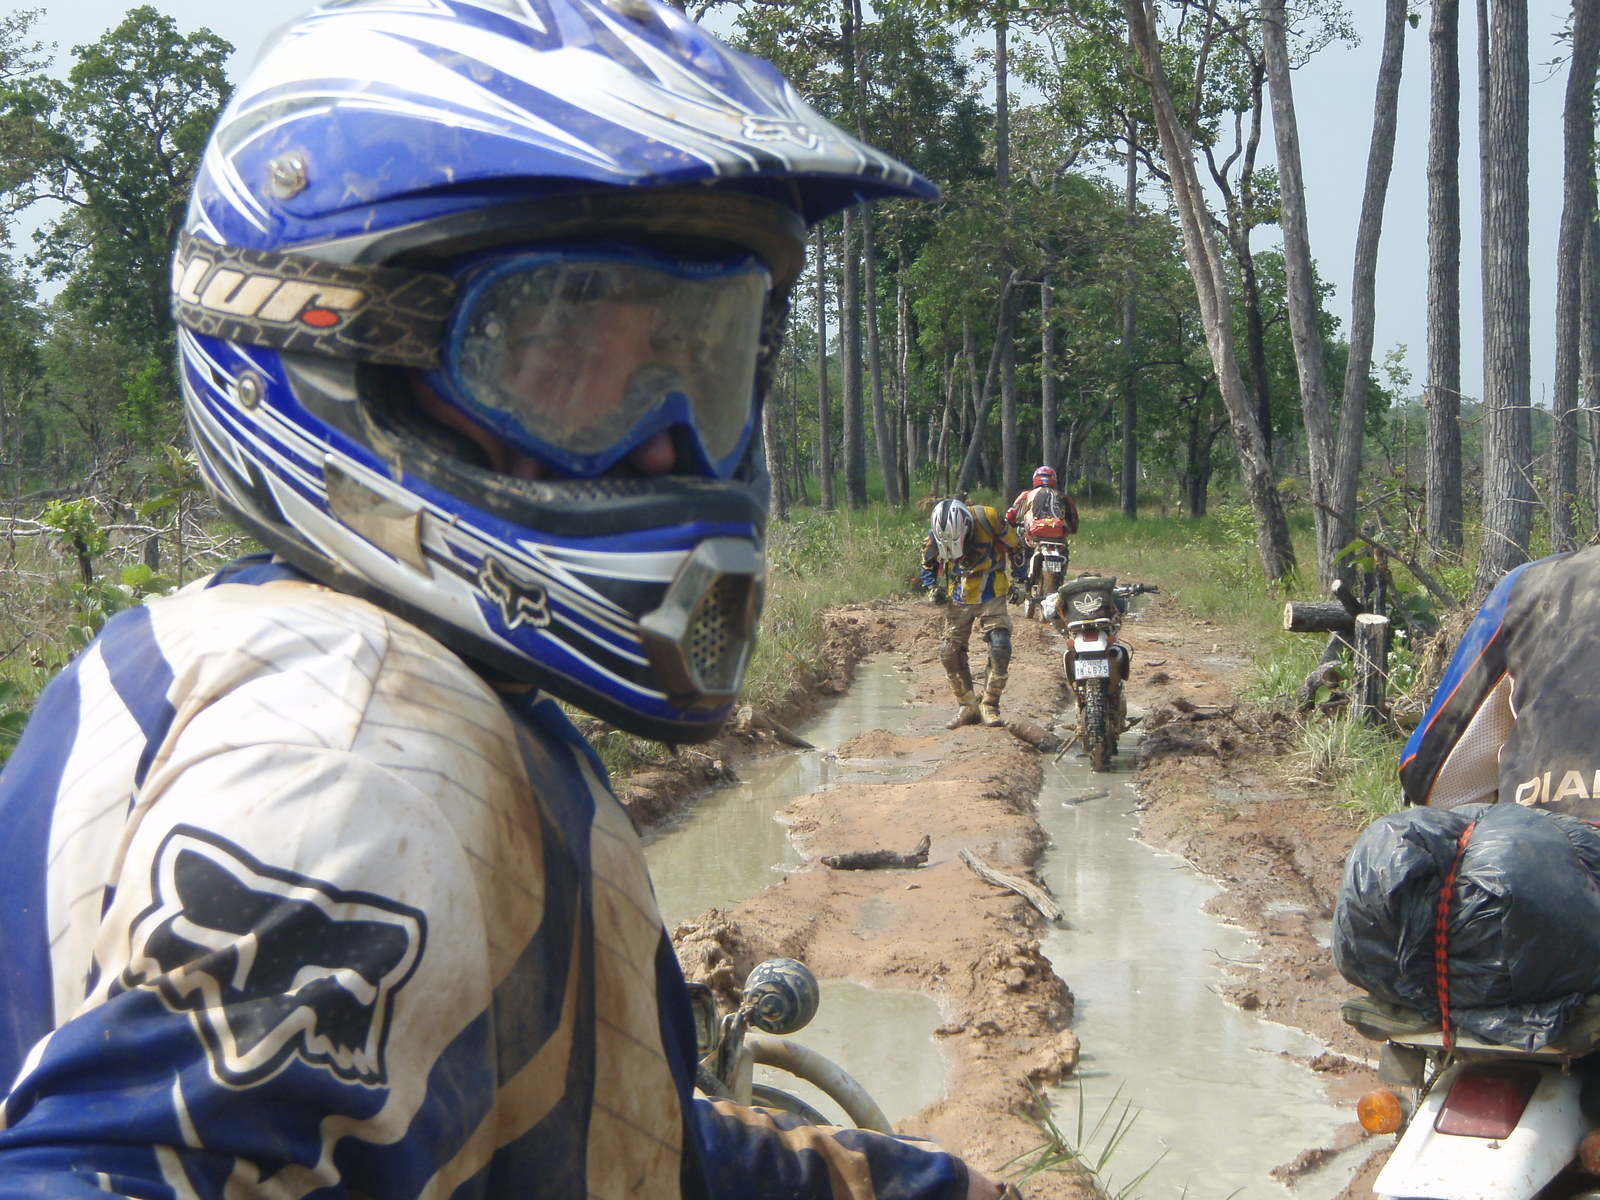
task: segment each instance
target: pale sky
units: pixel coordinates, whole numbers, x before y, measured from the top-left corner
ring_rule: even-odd
[[[1308,195],[1310,237],[1321,274],[1338,287],[1330,310],[1348,324],[1348,288],[1369,143],[1376,67],[1381,43],[1382,0],[1348,0],[1363,44],[1356,48],[1329,48],[1295,74],[1296,101]],[[1424,8],[1420,28],[1408,31],[1395,160],[1379,254],[1375,366],[1396,345],[1406,345],[1413,392],[1423,384],[1426,344],[1426,167],[1429,12]],[[1529,0],[1534,69],[1531,104],[1532,300],[1532,392],[1535,403],[1548,403],[1552,375],[1554,259],[1561,189],[1561,116],[1566,70],[1541,67],[1560,52],[1552,39],[1568,6],[1553,0]],[[1462,278],[1463,390],[1473,397],[1481,392],[1476,130],[1476,33],[1470,5],[1464,5],[1461,38],[1462,86]],[[171,14],[185,34],[205,25],[238,47],[229,69],[236,79],[253,62],[256,47],[274,30],[312,7],[310,0],[255,4],[209,0],[153,0],[156,7]],[[70,46],[96,40],[134,5],[128,0],[52,0],[34,32],[44,41],[58,43],[60,69],[70,66]],[[1281,238],[1275,228],[1257,233],[1258,245],[1275,246]],[[1263,159],[1271,159],[1270,132],[1263,137]]]

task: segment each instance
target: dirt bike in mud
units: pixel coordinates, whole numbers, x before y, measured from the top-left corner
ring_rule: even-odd
[[[1363,1127],[1373,1134],[1399,1133],[1398,1141],[1372,1186],[1376,1196],[1406,1200],[1560,1200],[1600,1197],[1600,1067],[1591,1056],[1575,1056],[1554,1048],[1526,1051],[1458,1036],[1448,1045],[1437,1027],[1408,1032],[1394,1026],[1388,1006],[1375,1006],[1381,1018],[1375,1022],[1365,1000],[1346,1002],[1344,1018],[1365,1035],[1383,1041],[1379,1057],[1379,1088],[1361,1097],[1356,1111]]]
[[[697,1046],[701,1058],[696,1087],[709,1096],[793,1112],[815,1126],[834,1124],[801,1098],[779,1088],[753,1081],[753,1069],[757,1064],[779,1069],[818,1088],[839,1106],[857,1127],[892,1134],[893,1128],[871,1095],[844,1070],[821,1054],[784,1036],[805,1027],[816,1014],[821,995],[814,975],[800,962],[787,958],[772,958],[757,965],[747,977],[738,1009],[720,1016],[711,989],[703,984],[689,984],[696,1022]]]
[[[1131,655],[1117,637],[1131,596],[1160,591],[1155,585],[1117,583],[1115,577],[1084,575],[1060,585],[1048,615],[1070,640],[1063,654],[1063,665],[1075,695],[1078,718],[1078,737],[1094,771],[1107,771],[1117,751],[1118,741],[1127,724],[1124,685],[1128,677]]]
[[[1054,492],[1043,492],[1025,530],[1025,541],[1028,551],[1024,613],[1028,618],[1043,617],[1044,600],[1055,593],[1063,578],[1069,559],[1066,523],[1059,498]]]

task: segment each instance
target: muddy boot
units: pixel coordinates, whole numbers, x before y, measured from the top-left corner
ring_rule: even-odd
[[[1007,675],[991,671],[979,707],[979,714],[984,725],[990,727],[1002,727],[1005,723],[999,710],[999,699],[1006,682]]]
[[[979,724],[982,719],[978,702],[972,690],[968,689],[963,693],[957,693],[957,699],[960,707],[956,715],[947,724],[947,728],[953,730],[969,725]]]

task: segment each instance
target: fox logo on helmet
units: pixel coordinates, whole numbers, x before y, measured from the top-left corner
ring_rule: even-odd
[[[225,1084],[244,1088],[270,1078],[295,1059],[330,1072],[342,1080],[372,1087],[387,1084],[385,1051],[394,999],[421,959],[426,923],[420,911],[374,895],[344,891],[319,880],[262,864],[235,845],[195,828],[178,826],[163,841],[153,867],[153,902],[133,924],[131,960],[121,980],[125,987],[152,987],[170,1010],[189,1014],[206,1046],[215,1075]]]

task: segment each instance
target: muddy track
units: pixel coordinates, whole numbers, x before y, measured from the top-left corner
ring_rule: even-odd
[[[930,1136],[990,1171],[1039,1145],[1042,1135],[1026,1117],[1030,1082],[1053,1082],[1071,1073],[1078,1057],[1070,979],[1058,979],[1039,950],[1043,918],[1017,895],[982,882],[957,856],[967,847],[1004,872],[1028,875],[1046,843],[1033,810],[1044,772],[1039,751],[1003,728],[943,729],[953,704],[937,655],[941,614],[925,603],[907,601],[847,607],[828,614],[831,674],[797,691],[814,702],[846,688],[853,664],[874,651],[897,651],[918,712],[907,735],[868,731],[840,747],[839,757],[920,767],[910,781],[839,786],[798,798],[782,813],[807,864],[729,911],[712,910],[679,926],[674,935],[687,975],[716,986],[727,1000],[753,964],[776,953],[801,958],[821,976],[923,993],[938,1002],[943,1018],[937,1034],[947,1067],[947,1096],[900,1123],[900,1131]],[[1287,722],[1241,707],[1236,694],[1247,678],[1247,658],[1220,645],[1221,633],[1158,599],[1123,631],[1135,658],[1129,709],[1147,714],[1139,782],[1144,840],[1182,855],[1226,889],[1210,905],[1217,915],[1258,935],[1259,960],[1234,966],[1228,1000],[1322,1039],[1329,1051],[1311,1063],[1341,1099],[1366,1080],[1372,1048],[1338,1021],[1338,1003],[1351,991],[1333,971],[1322,940],[1355,821],[1294,781]],[[670,813],[683,796],[749,754],[781,749],[781,732],[759,714],[750,715],[708,753],[621,781],[618,789],[640,816]],[[1014,721],[1071,728],[1057,634],[1015,612],[1014,658],[1002,710]],[[927,866],[913,871],[835,871],[820,863],[823,856],[864,849],[910,850],[925,833],[932,842]],[[1279,1168],[1285,1179],[1309,1169],[1359,1135],[1352,1125]],[[1083,1197],[1092,1191],[1083,1181],[1052,1172],[1029,1181],[1029,1198]]]

